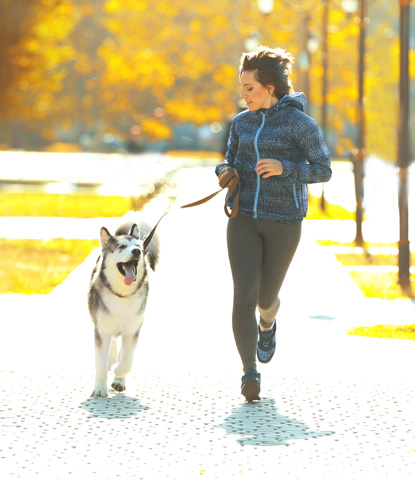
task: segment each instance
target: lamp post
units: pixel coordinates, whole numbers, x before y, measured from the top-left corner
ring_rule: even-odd
[[[362,229],[363,217],[363,184],[365,148],[365,121],[364,98],[365,68],[365,55],[366,25],[368,21],[366,14],[367,7],[366,0],[342,0],[342,7],[345,12],[349,14],[354,14],[359,12],[359,38],[358,49],[359,53],[358,68],[358,91],[357,114],[358,132],[357,151],[355,155],[355,163],[354,167],[355,179],[356,213],[356,233],[355,242],[357,246],[363,246],[364,242]]]
[[[402,287],[409,287],[410,281],[410,257],[409,238],[408,215],[408,196],[407,175],[409,159],[409,35],[409,0],[400,0],[400,84],[399,93],[400,102],[398,132],[398,156],[399,178],[399,212],[400,226],[399,255],[398,260],[399,268],[398,281]]]
[[[328,22],[329,4],[329,0],[324,0],[323,10],[322,27],[323,31],[322,32],[323,43],[322,60],[323,73],[322,84],[322,114],[321,127],[323,132],[323,136],[327,144],[328,143],[327,134],[327,102],[328,80]],[[320,207],[323,212],[325,209],[325,198],[324,183],[322,183],[322,190],[321,194]]]
[[[355,242],[357,246],[363,246],[364,241],[362,229],[363,217],[363,199],[364,195],[363,186],[365,147],[365,132],[366,128],[365,121],[364,98],[365,62],[365,52],[366,24],[367,20],[366,15],[366,0],[359,0],[360,17],[359,26],[359,46],[358,91],[358,126],[359,130],[358,139],[358,151],[356,157],[356,235]]]

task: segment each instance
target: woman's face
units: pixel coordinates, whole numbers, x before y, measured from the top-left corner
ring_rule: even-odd
[[[245,100],[245,101],[249,110],[254,111],[263,108],[269,108],[277,103],[277,98],[272,95],[274,87],[272,86],[265,87],[255,79],[254,71],[243,71],[240,77],[241,91],[240,97]]]

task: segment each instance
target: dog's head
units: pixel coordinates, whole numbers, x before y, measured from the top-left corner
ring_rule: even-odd
[[[105,261],[107,268],[116,267],[118,271],[124,278],[124,284],[129,286],[136,281],[138,268],[139,268],[140,262],[144,262],[144,258],[143,239],[140,238],[140,231],[137,224],[133,224],[128,234],[112,236],[106,228],[102,226],[100,237],[102,249],[106,252]]]

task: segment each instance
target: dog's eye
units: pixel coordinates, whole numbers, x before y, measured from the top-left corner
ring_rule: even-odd
[[[126,245],[121,245],[117,248],[121,251],[123,250],[126,249]]]

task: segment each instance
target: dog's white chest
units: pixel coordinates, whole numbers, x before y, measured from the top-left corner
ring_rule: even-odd
[[[102,310],[98,318],[98,327],[100,331],[104,330],[114,336],[123,335],[134,335],[137,331],[143,322],[144,316],[144,304],[146,300],[145,294],[138,293],[130,297],[124,298],[120,298],[110,293],[104,293],[103,300],[107,309]]]

